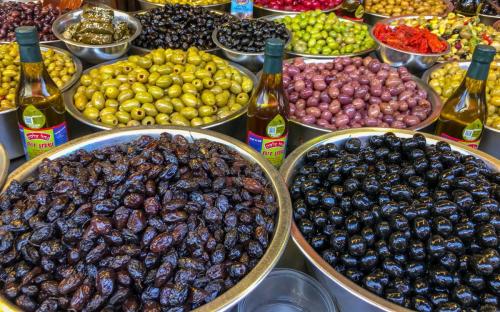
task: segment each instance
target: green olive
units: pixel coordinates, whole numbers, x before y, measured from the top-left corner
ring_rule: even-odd
[[[135,94],[135,99],[136,99],[141,103],[153,103],[154,100],[152,95],[150,93],[142,91],[140,91]]]
[[[214,115],[216,112],[218,107],[214,106],[202,105],[204,106],[199,107],[198,112],[199,112],[199,116],[203,117],[210,116]]]
[[[74,104],[77,109],[81,111],[85,109],[85,107],[88,102],[88,101],[85,95],[83,94],[82,94],[78,96],[75,96],[74,100]]]
[[[117,100],[121,103],[122,103],[127,100],[134,98],[135,94],[131,89],[127,89],[120,92],[117,98]]]
[[[137,108],[133,108],[130,113],[132,119],[137,120],[143,120],[146,115],[146,114],[145,110],[141,107]]]
[[[180,112],[184,117],[190,120],[198,116],[198,111],[196,108],[190,107],[184,107]]]
[[[195,76],[198,78],[203,80],[203,78],[211,78],[212,74],[212,73],[207,70],[203,69],[199,69],[199,70],[195,72]]]
[[[144,125],[154,125],[156,122],[154,117],[150,116],[146,116],[143,120],[142,118],[141,124]]]
[[[164,89],[169,87],[172,85],[173,81],[171,77],[166,75],[162,75],[164,76],[160,76],[156,81],[156,86],[157,86]]]
[[[197,95],[198,93],[198,91],[194,85],[190,83],[185,83],[182,87],[182,91],[185,93],[191,93],[189,94]]]
[[[120,92],[124,90],[131,90],[131,85],[128,83],[123,83],[118,87],[120,88],[118,88]]]
[[[173,109],[173,107],[172,102],[168,99],[158,99],[155,103],[154,105],[158,112],[168,114],[172,113]]]
[[[118,108],[120,104],[117,100],[113,99],[107,99],[105,102],[105,107],[109,107]]]
[[[173,72],[180,75],[181,74],[185,71],[185,70],[184,66],[183,66],[179,64],[175,64],[173,68]]]
[[[81,113],[88,119],[96,121],[99,116],[99,111],[97,108],[93,107],[88,107]]]
[[[147,83],[149,78],[149,72],[144,69],[136,69],[135,71],[135,75],[136,81],[140,82],[141,83]]]
[[[199,105],[199,101],[195,95],[188,93],[184,93],[183,95],[182,93],[181,99],[185,106],[192,107],[196,107]]]
[[[87,98],[88,99],[90,100],[95,92],[99,90],[98,89],[96,86],[92,85],[87,87],[84,93]]]
[[[202,119],[198,117],[192,118],[190,122],[192,127],[199,127],[203,125],[204,124]]]
[[[145,69],[147,69],[151,67],[152,65],[152,60],[148,58],[144,57],[139,57],[138,62],[137,60],[137,65]]]
[[[172,73],[173,72],[173,68],[171,66],[167,65],[162,65],[158,67],[157,72],[161,75],[167,75]]]
[[[120,92],[117,87],[113,86],[110,86],[105,89],[105,96],[108,98],[112,99],[116,99],[118,96]]]
[[[208,90],[204,90],[201,95],[201,101],[206,105],[212,106],[216,104],[216,95],[210,91]]]
[[[174,74],[170,75],[170,76],[174,84],[181,86],[185,83],[184,82],[180,76],[181,75]]]
[[[93,78],[90,75],[84,74],[80,77],[80,84],[84,86],[90,86],[92,82]],[[4,74],[5,76],[5,71]]]
[[[182,72],[180,75],[184,82],[186,83],[190,83],[195,79],[195,75],[193,73],[187,72]]]
[[[228,102],[230,97],[230,93],[226,90],[225,90],[221,93],[216,95],[216,104],[218,107],[222,107],[226,105],[227,105]]]
[[[166,60],[164,52],[161,50],[155,50],[151,52],[152,56],[153,63],[157,65],[161,65],[165,63]]]
[[[197,91],[202,91],[204,88],[202,80],[198,79],[195,79],[191,82],[194,87],[195,87]]]
[[[227,79],[228,78],[224,78],[217,81],[216,80],[216,85],[220,86],[223,89],[227,89],[231,88],[232,84],[231,80]]]
[[[148,78],[148,84],[151,85],[155,85],[157,81],[161,76],[160,73],[156,72],[152,73],[151,73]]]
[[[249,95],[246,93],[239,93],[236,98],[236,103],[243,105],[247,104],[249,100]]]
[[[129,120],[131,121],[127,122],[127,127],[136,127],[141,125],[140,121],[136,120]]]
[[[101,117],[101,122],[105,124],[113,127],[118,125],[118,121],[117,117],[113,114],[107,114],[102,116]]]
[[[126,112],[131,112],[133,108],[138,108],[141,106],[140,102],[136,99],[130,99],[125,101],[120,105],[120,107],[121,109]]]
[[[146,103],[142,105],[142,107],[145,111],[147,116],[151,116],[153,117],[157,115],[158,113],[158,112],[155,106],[151,103]]]
[[[181,126],[189,126],[191,125],[190,121],[183,116],[179,114],[180,115],[175,115],[171,116],[171,117],[170,121],[172,125]]]
[[[91,104],[96,108],[100,110],[101,109],[105,107],[104,105],[105,103],[105,98],[101,91],[96,91],[92,96],[91,100]]]
[[[243,107],[243,106],[237,103],[233,104],[229,106],[230,110],[231,111],[233,112],[241,110]]]
[[[119,111],[115,113],[115,115],[120,123],[124,123],[125,124],[129,122],[130,120],[130,114],[124,111]]]
[[[175,99],[171,99],[172,104],[174,109],[176,112],[180,112],[185,106],[182,101],[178,98],[173,98]]]
[[[242,87],[242,91],[246,93],[250,93],[253,89],[254,85],[252,80],[247,77],[243,77],[241,87]]]
[[[131,89],[136,93],[143,91],[141,92],[147,92],[147,89],[145,85],[139,82],[134,82],[131,87]]]
[[[206,116],[202,118],[204,124],[209,124],[215,122],[217,120],[215,116]]]
[[[211,88],[210,91],[216,95],[222,93],[223,91],[223,89],[219,86],[215,86]]]
[[[188,53],[187,57],[187,61],[189,64],[198,65],[202,62],[201,57],[196,53]]]
[[[166,125],[170,124],[170,119],[169,115],[168,115],[164,113],[159,113],[155,118],[156,123],[160,125]]]
[[[235,81],[232,81],[231,85],[230,90],[233,94],[238,94],[242,92],[242,88],[240,84]]]
[[[159,99],[163,97],[164,96],[164,92],[162,88],[155,86],[149,86],[148,89],[148,93],[151,94],[154,99]]]
[[[118,88],[121,84],[121,82],[119,80],[115,79],[109,79],[102,81],[101,87],[103,91],[104,90],[109,87],[114,87]]]
[[[176,84],[171,86],[170,86],[167,91],[168,96],[172,98],[174,98],[179,97],[182,93],[182,87]]]

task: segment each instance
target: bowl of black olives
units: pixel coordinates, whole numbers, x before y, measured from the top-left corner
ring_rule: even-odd
[[[215,29],[212,34],[213,41],[217,47],[221,49],[223,56],[234,62],[242,65],[254,72],[260,71],[264,62],[264,51],[266,40],[272,38],[282,39],[287,46],[291,39],[291,34],[284,24],[268,20],[258,19],[251,20],[249,19],[242,19],[244,20],[233,21],[220,26]]]
[[[467,147],[432,135],[406,130],[367,128],[339,131],[319,137],[304,144],[287,157],[281,171],[291,194],[293,211],[292,238],[306,258],[315,276],[337,299],[341,310],[358,311],[496,311],[500,303],[500,261],[499,246],[500,224],[500,163],[498,159]]]

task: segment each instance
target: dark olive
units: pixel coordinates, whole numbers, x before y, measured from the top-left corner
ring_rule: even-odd
[[[428,254],[434,257],[441,257],[445,252],[445,242],[442,236],[438,235],[433,235],[428,239],[427,244],[427,250]]]

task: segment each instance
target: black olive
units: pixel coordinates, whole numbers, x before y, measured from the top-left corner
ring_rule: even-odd
[[[368,141],[371,146],[375,147],[379,147],[383,145],[384,144],[384,140],[382,136],[371,136]]]
[[[385,298],[388,300],[401,306],[405,306],[405,303],[408,299],[400,292],[395,289],[387,289],[385,292]]]
[[[483,222],[488,222],[490,218],[490,212],[488,209],[481,206],[479,206],[475,208],[474,207],[471,213],[472,219],[474,221],[478,223]]]
[[[301,219],[298,225],[300,230],[302,234],[306,235],[306,236],[314,233],[315,229],[313,224],[310,220],[306,219]]]
[[[359,211],[359,217],[361,221],[364,225],[371,226],[375,224],[375,223],[379,218],[378,212],[375,210],[369,211],[371,210],[361,210],[363,211]]]
[[[406,274],[408,274],[408,276],[414,279],[420,277],[424,274],[426,269],[426,265],[422,262],[417,262],[413,261],[409,263],[408,262],[406,269]]]
[[[396,202],[392,201],[384,203],[380,207],[382,216],[389,218],[393,215],[399,212],[399,206]]]
[[[344,144],[344,149],[348,151],[350,153],[357,153],[360,151],[361,147],[361,140],[357,138],[349,138]]]
[[[421,312],[431,312],[432,310],[432,305],[425,297],[421,296],[414,296],[412,299],[412,305],[415,310]]]
[[[376,237],[375,233],[372,228],[368,227],[366,227],[362,229],[361,234],[367,246],[370,247],[375,243]]]
[[[374,267],[377,263],[378,262],[378,258],[377,254],[374,250],[368,249],[365,253],[359,260],[360,267],[364,270],[369,270]]]
[[[496,215],[491,216],[490,221],[489,223],[494,227],[497,232],[500,232],[500,215],[498,214],[494,214]]]
[[[481,305],[491,305],[495,307],[500,303],[499,297],[493,294],[486,292],[482,292],[480,295],[480,299]],[[491,310],[494,311],[496,310]]]
[[[390,283],[390,287],[394,287],[393,288],[401,293],[406,295],[410,293],[412,290],[411,284],[409,279],[405,277],[401,278],[397,277]]]
[[[351,201],[353,208],[360,210],[367,210],[371,207],[373,203],[372,202],[368,196],[361,192],[356,192],[352,197]]]
[[[363,281],[363,285],[365,288],[378,295],[382,295],[384,291],[384,287],[378,273],[372,273],[364,277]]]
[[[390,234],[389,241],[389,245],[392,250],[396,252],[404,252],[408,246],[408,240],[406,236],[401,232],[397,231]]]
[[[327,214],[322,210],[316,210],[311,212],[311,218],[314,223],[317,227],[323,227],[327,222]]]
[[[387,272],[390,276],[395,277],[403,277],[403,275],[404,271],[402,267],[393,260],[388,258],[389,259],[385,259],[382,263],[382,267],[386,273]]]
[[[328,154],[328,155],[332,157],[337,156],[338,152],[339,154],[339,149],[337,145],[333,143],[329,143],[325,145],[326,150],[327,148]]]
[[[465,284],[476,290],[482,290],[485,286],[486,284],[484,279],[483,276],[475,274],[472,272],[467,272],[464,277],[463,280]]]
[[[348,267],[354,268],[358,266],[358,259],[354,256],[348,253],[345,253],[340,255],[340,262],[348,268],[350,268]]]
[[[355,256],[363,256],[366,251],[366,243],[361,235],[354,235],[349,238],[348,243],[348,249],[350,253],[351,254]]]
[[[382,221],[378,223],[377,223],[374,228],[375,228],[375,231],[378,237],[382,238],[386,238],[391,234],[391,230],[390,225],[387,221]]]
[[[309,190],[311,191],[304,192],[305,197],[305,201],[309,206],[313,207],[319,204],[321,198],[319,192],[316,190]]]
[[[358,283],[362,282],[364,275],[361,271],[355,269],[349,268],[347,269],[346,269],[344,273],[343,273],[346,277],[355,282]]]
[[[413,221],[413,231],[418,238],[421,239],[425,239],[430,235],[431,231],[431,227],[429,223],[426,218],[422,217],[416,217]]]
[[[453,302],[449,301],[451,302],[446,302],[442,303],[437,307],[436,311],[439,312],[461,312],[462,310],[459,304],[455,302]]]
[[[453,201],[454,201],[458,208],[463,209],[467,209],[471,208],[474,203],[474,201],[471,194],[470,194],[464,190],[460,189],[457,189],[452,192]]]
[[[294,206],[294,218],[297,220],[302,218],[305,217],[308,211],[308,209],[305,203],[302,199],[299,199],[295,201]]]
[[[331,245],[334,251],[342,251],[346,248],[347,244],[348,237],[347,234],[348,233],[343,230],[335,230],[331,237],[330,242]]]
[[[378,254],[379,257],[384,258],[390,257],[392,254],[386,241],[382,240],[380,240],[376,242],[375,246],[375,250]]]
[[[442,216],[438,216],[434,219],[433,224],[433,229],[435,233],[441,235],[445,237],[449,235],[453,230],[453,226],[452,222],[448,219]]]
[[[333,208],[329,210],[328,211],[328,219],[335,225],[340,225],[344,223],[345,219],[343,211],[339,208]]]
[[[448,270],[453,272],[454,271],[455,271],[458,265],[458,259],[456,255],[454,253],[450,252],[446,252],[443,256],[439,258],[439,261],[442,266]]]
[[[437,293],[427,294],[429,299],[433,305],[437,306],[445,303],[449,301],[449,297],[447,293],[440,292],[442,293]]]
[[[321,250],[327,246],[327,238],[325,235],[319,234],[321,235],[317,235],[313,236],[310,242],[311,246],[316,250]]]
[[[445,252],[445,243],[443,237],[439,235],[433,235],[428,239],[427,244],[427,253],[433,257],[441,257]]]
[[[315,167],[310,165],[306,165],[302,167],[301,167],[298,172],[300,174],[305,178],[304,176],[308,175],[315,172]],[[297,179],[297,178],[298,177],[294,178]]]
[[[420,241],[411,241],[409,245],[409,253],[412,259],[418,260],[422,260],[425,259],[426,255],[426,251],[424,243]]]
[[[429,295],[430,286],[428,280],[422,278],[418,278],[413,281],[413,290],[415,293],[416,294],[421,295],[425,295],[425,296]]]
[[[361,223],[359,219],[355,216],[353,215],[351,215],[345,219],[345,226],[348,233],[351,234],[358,233],[361,229]]]
[[[438,215],[448,216],[454,213],[457,209],[457,205],[453,202],[449,200],[445,199],[443,200],[438,200],[434,205],[434,207],[433,212]]]
[[[473,237],[475,233],[474,226],[473,222],[468,221],[466,222],[461,222],[455,225],[455,231],[459,238],[464,239],[468,239]]]
[[[327,249],[322,252],[322,258],[331,265],[333,266],[334,265],[338,262],[338,258],[335,252],[336,251],[334,251],[330,249]]]
[[[476,237],[478,240],[479,244],[487,248],[490,247],[495,249],[498,245],[498,238],[496,234],[495,228],[491,225],[490,224],[486,224],[481,226],[476,233]]]
[[[424,173],[427,169],[429,165],[429,164],[428,160],[424,157],[420,157],[420,158],[415,159],[413,165],[415,169],[416,172],[420,174]]]

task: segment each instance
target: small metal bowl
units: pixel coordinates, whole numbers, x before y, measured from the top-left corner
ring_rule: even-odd
[[[481,139],[480,145],[480,149],[491,155],[500,159],[500,149],[498,146],[498,142],[500,142],[500,130],[486,125]],[[439,69],[443,67],[447,63],[441,63],[435,65],[423,73],[422,78],[423,82],[428,85],[431,79],[432,73]],[[458,63],[460,68],[467,70],[470,65],[470,61],[460,61]],[[497,61],[498,66],[500,66],[500,61]]]
[[[500,21],[500,15],[493,15],[479,14],[480,22],[486,25],[493,26],[496,22]]]
[[[222,55],[226,58],[247,68],[253,72],[257,72],[262,68],[264,61],[264,52],[254,53],[237,51],[226,47],[220,43],[217,37],[218,31],[217,27],[212,34],[212,39],[215,44],[221,51]],[[285,47],[291,42],[291,38],[292,34],[287,28],[286,30],[289,36],[289,40],[285,43]]]
[[[256,265],[246,276],[225,292],[212,301],[201,306],[192,312],[223,311],[228,311],[260,284],[276,265],[286,246],[288,241],[292,217],[292,211],[291,200],[282,178],[274,167],[257,152],[244,143],[231,137],[207,130],[171,126],[157,127],[159,126],[118,129],[89,135],[71,141],[45,153],[43,157],[37,157],[27,162],[14,171],[9,177],[5,185],[9,185],[15,180],[22,182],[34,174],[39,166],[45,158],[52,160],[63,157],[81,149],[90,151],[113,145],[129,142],[145,135],[157,138],[163,133],[168,133],[172,135],[182,135],[189,141],[201,139],[209,140],[224,145],[237,152],[248,161],[260,168],[269,181],[269,185],[274,193],[278,207],[276,217],[274,233],[269,240],[269,245],[263,256]],[[0,295],[0,311],[7,312],[23,312],[20,308],[11,303],[5,296]],[[8,188],[4,187],[2,192]]]
[[[426,70],[435,64],[439,58],[449,53],[450,49],[449,43],[445,39],[440,38],[447,46],[446,50],[440,53],[422,53],[410,52],[398,49],[381,42],[373,33],[374,28],[372,28],[369,33],[378,44],[377,53],[380,59],[391,66],[395,67],[399,67],[403,66],[407,67],[410,72],[418,74]],[[416,16],[406,16],[402,17],[395,17],[382,20],[380,23],[390,25],[392,22],[404,19],[412,19],[419,18]]]
[[[202,7],[213,10],[217,10],[223,12],[229,12],[230,10],[231,5],[231,1],[228,1],[223,3],[217,4],[207,5],[203,5],[199,6]],[[145,0],[137,0],[138,5],[140,10],[141,9],[148,9],[160,7],[164,6],[166,4],[155,3]]]
[[[142,30],[142,27],[140,23],[136,18],[125,12],[114,10],[114,17],[116,21],[125,21],[132,33],[129,38],[109,44],[101,45],[90,45],[63,38],[62,34],[67,27],[80,21],[83,9],[77,9],[69,12],[61,16],[53,22],[52,29],[54,35],[65,43],[68,50],[86,62],[93,64],[97,64],[118,58],[127,53],[132,44],[132,41],[139,35]]]
[[[274,15],[293,15],[301,13],[302,12],[281,10],[268,8],[262,6],[256,5],[254,5],[254,18],[257,18],[265,16]],[[337,6],[333,8],[323,10],[321,11],[327,13],[335,11],[341,8],[342,4],[342,3]]]
[[[24,152],[19,133],[17,122],[17,108],[11,108],[11,109],[0,111],[0,143],[3,143],[8,155],[9,159],[14,159],[24,155]],[[48,49],[52,49],[57,53],[64,54],[70,57],[75,65],[75,72],[71,79],[60,89],[63,95],[78,81],[82,72],[82,64],[80,60],[66,50],[52,46],[41,45],[40,47],[41,51],[47,51]]]
[[[331,55],[311,54],[295,52],[289,49],[285,49],[286,54],[292,57],[300,57],[316,59],[331,59],[339,57],[347,57],[362,56],[367,55],[376,50],[377,46],[376,43],[373,48],[353,53],[346,54],[340,55]],[[299,13],[291,13],[293,14],[273,15],[269,15],[260,18],[262,19],[274,21],[281,19],[287,16],[294,17]],[[365,23],[353,21],[348,19],[338,17],[338,19],[345,22],[349,22],[364,25]],[[372,26],[366,24],[368,27],[368,31],[371,31]],[[293,37],[293,32],[289,30],[292,35]]]
[[[292,228],[291,232],[293,241],[305,257],[314,277],[336,298],[340,311],[353,311],[376,312],[386,311],[395,312],[412,312],[410,310],[395,304],[365,289],[337,271],[318,254],[307,241],[300,231],[296,224],[292,221]],[[340,131],[318,137],[305,143],[289,155],[281,167],[280,172],[289,187],[299,168],[303,164],[306,153],[316,147],[330,143],[334,143],[341,147],[348,138],[358,138],[365,143],[370,136],[383,134],[389,131],[402,138],[409,138],[415,135],[414,131],[394,129],[376,128],[363,128]],[[481,159],[491,168],[496,171],[500,171],[500,164],[499,160],[483,152],[472,149],[462,144],[428,134],[422,133],[426,138],[428,144],[435,144],[439,141],[444,141],[450,144],[451,149],[465,155],[472,155]]]
[[[295,119],[289,118],[289,137],[288,148],[292,151],[307,141],[322,135],[332,132],[332,130],[315,125],[305,124]],[[409,130],[428,130],[439,117],[443,104],[438,94],[426,83],[414,75],[413,79],[419,87],[425,90],[428,94],[428,100],[431,104],[432,108],[431,114],[422,122],[415,126],[407,128]],[[327,63],[333,60],[317,59],[304,59],[305,63]],[[293,63],[293,58],[285,61],[286,62]],[[363,127],[362,129],[367,129],[367,127]],[[340,130],[336,130],[333,132],[338,132]]]
[[[209,124],[203,125],[199,128],[204,129],[209,129],[235,137],[244,141],[246,135],[246,131],[245,127],[241,127],[242,119],[246,117],[247,107],[244,107],[240,110],[235,112],[229,116]],[[80,85],[79,81],[78,83],[74,84],[70,90],[64,94],[64,100],[67,112],[74,118],[80,122],[92,128],[96,131],[103,130],[110,130],[115,128],[100,122],[91,120],[85,117],[82,112],[77,109],[74,104],[74,95]],[[255,74],[254,74],[244,67],[234,63],[229,62],[230,65],[238,70],[243,74],[249,77],[253,82],[255,87],[257,86],[258,80]],[[100,64],[85,70],[82,74],[86,74],[93,69],[101,67],[101,66],[110,64],[126,59],[124,58],[115,60]]]

